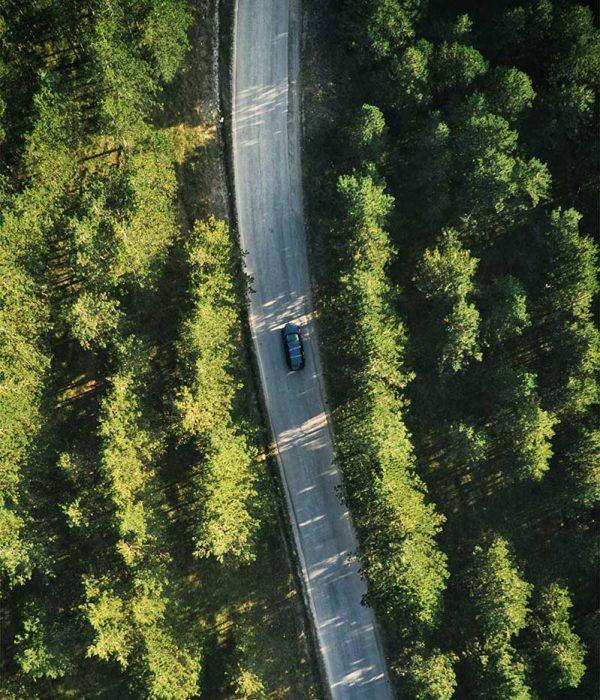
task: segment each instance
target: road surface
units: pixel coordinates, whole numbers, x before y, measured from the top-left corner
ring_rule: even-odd
[[[232,140],[237,216],[248,272],[253,278],[250,306],[250,320],[262,385],[286,495],[291,522],[316,636],[332,697],[336,700],[386,700],[391,697],[385,664],[371,610],[360,604],[365,588],[352,555],[358,547],[349,514],[335,493],[341,477],[332,462],[333,450],[331,425],[326,406],[315,330],[311,315],[310,285],[303,222],[300,158],[298,87],[299,27],[300,13],[298,0],[238,0],[234,32]],[[280,330],[287,321],[298,321],[305,327],[306,369],[292,374],[285,365]]]

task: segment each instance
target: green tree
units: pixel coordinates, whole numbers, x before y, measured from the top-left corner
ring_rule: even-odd
[[[450,229],[444,232],[440,245],[433,249],[426,250],[419,268],[419,288],[428,300],[446,296],[453,298],[464,297],[473,291],[473,276],[477,267],[477,258],[472,257],[469,251],[463,248],[458,231]]]
[[[168,250],[175,237],[177,228],[174,204],[177,186],[176,175],[173,165],[174,155],[172,143],[160,132],[152,130],[136,150],[130,154],[124,173],[126,180],[123,196],[127,198],[127,209],[123,218],[117,216],[115,225],[120,255],[117,264],[142,287],[148,281],[153,282],[161,269]]]
[[[46,73],[42,72],[40,89],[33,98],[36,115],[33,128],[25,139],[25,151],[24,158],[27,175],[39,187],[43,187],[47,196],[53,199],[62,195],[66,189],[73,187],[77,177],[76,145],[79,128],[79,116],[77,104],[69,99],[54,86]],[[69,102],[65,106],[65,98]]]
[[[488,69],[488,65],[481,53],[471,46],[456,42],[451,43],[442,43],[434,54],[432,82],[437,92],[450,92],[456,90],[463,92],[480,76],[486,73]]]
[[[95,655],[104,660],[115,659],[121,666],[126,667],[135,644],[134,635],[135,631],[130,611],[124,599],[115,592],[113,587],[107,579],[88,576],[84,579],[85,595],[85,602],[82,607],[95,634],[94,643],[88,647],[87,656]]]
[[[417,269],[415,280],[419,289],[427,299],[431,300],[433,323],[440,338],[436,343],[437,363],[441,374],[450,374],[458,372],[472,360],[481,360],[479,345],[479,312],[473,304],[468,302],[468,296],[472,294],[475,288],[472,280],[478,261],[462,245],[457,231],[450,229],[444,231],[439,246],[426,250]]]
[[[444,320],[447,334],[447,341],[441,352],[440,365],[443,370],[447,368],[451,372],[458,372],[470,358],[480,360],[482,356],[479,350],[479,312],[473,304],[469,304],[463,299],[458,299]]]
[[[539,676],[546,690],[551,693],[562,689],[578,687],[586,669],[584,662],[586,650],[577,634],[573,631],[570,615],[572,604],[568,590],[556,582],[550,584],[540,591],[533,616],[532,627],[535,637],[534,652],[539,669]]]
[[[199,644],[200,632],[196,624],[182,623],[182,605],[172,569],[173,559],[165,512],[165,499],[155,465],[164,452],[164,435],[159,428],[155,411],[149,407],[146,396],[152,364],[152,350],[132,338],[119,345],[114,357],[120,368],[110,379],[108,391],[102,400],[100,418],[102,488],[108,500],[115,542],[113,553],[104,553],[102,575],[84,575],[85,601],[82,607],[94,635],[86,654],[117,661],[123,669],[134,663],[141,665],[145,692],[151,698],[181,700],[195,696],[198,690],[201,653]]]
[[[349,136],[353,147],[356,151],[357,158],[360,160],[374,161],[381,157],[384,147],[387,131],[384,117],[380,109],[374,105],[364,104],[354,119],[349,128]]]
[[[393,291],[386,274],[393,252],[387,232],[382,228],[394,200],[385,191],[385,183],[378,180],[373,169],[369,167],[365,175],[354,174],[339,177],[338,188],[346,213],[346,224],[352,233],[349,249],[351,266],[348,274],[341,278],[342,291],[336,303],[338,307],[354,310],[347,317],[351,324],[358,323],[361,331],[352,333],[340,343],[359,356],[363,355],[366,360],[362,368],[362,373],[370,373],[393,386],[403,387],[406,383],[406,376],[402,374],[401,341],[404,331],[392,311]]]
[[[369,0],[367,4],[369,8],[367,29],[370,49],[373,53],[376,59],[385,59],[391,57],[394,53],[407,44],[414,35],[413,23],[418,16],[422,0],[403,0],[403,2],[396,2],[392,0],[377,0],[373,2]]]
[[[255,484],[256,478],[254,472],[258,456],[257,450],[251,445],[243,434],[227,425],[211,432],[202,470],[202,482],[197,485],[203,499],[201,516],[194,538],[196,556],[213,556],[222,563],[228,555],[247,561],[254,559],[254,542],[257,532],[258,523],[253,505],[259,496]]]
[[[468,670],[475,697],[499,700],[528,700],[532,697],[526,681],[526,666],[511,645],[511,641],[527,624],[532,586],[524,580],[514,560],[508,541],[499,535],[491,534],[474,549],[468,581],[469,600],[475,611],[476,637],[468,652]]]
[[[347,399],[335,414],[339,456],[351,507],[362,534],[360,554],[363,571],[368,583],[367,601],[388,621],[400,656],[407,654],[406,645],[437,625],[442,607],[442,596],[447,576],[446,559],[434,540],[444,520],[427,501],[425,487],[414,471],[414,460],[410,438],[403,419],[403,390],[413,376],[404,367],[405,331],[394,310],[395,294],[388,277],[387,270],[394,253],[384,226],[393,201],[373,166],[367,164],[363,172],[339,177],[338,186],[344,213],[343,226],[347,252],[339,293],[330,310],[336,317],[336,348],[352,378]]]
[[[488,390],[496,395],[495,410],[495,430],[507,469],[512,470],[518,480],[532,479],[538,482],[548,470],[553,451],[551,441],[554,434],[555,416],[541,408],[536,383],[536,375],[510,365],[504,365],[496,373],[491,375]]]
[[[240,361],[235,339],[240,327],[239,311],[240,291],[235,280],[241,261],[231,241],[227,224],[212,217],[205,222],[197,222],[187,248],[190,268],[190,293],[192,301],[192,312],[184,322],[179,349],[182,362],[180,372],[185,381],[174,404],[179,417],[180,433],[182,437],[209,433],[228,419],[232,411],[236,391],[241,388],[239,373]]]
[[[415,553],[420,545],[408,524],[419,526],[422,507],[406,484],[414,442],[417,470],[447,518],[441,537],[454,592],[460,590],[464,544],[488,528],[514,540],[523,563],[533,561],[539,580],[551,580],[564,567],[578,612],[594,608],[583,570],[593,569],[588,535],[598,494],[596,415],[600,336],[592,317],[597,299],[597,249],[592,240],[597,221],[598,110],[592,96],[597,92],[600,38],[591,8],[548,0],[532,0],[489,7],[461,6],[459,18],[440,11],[437,3],[339,2],[346,26],[355,21],[351,49],[331,64],[342,69],[348,86],[318,99],[343,116],[364,102],[381,106],[387,126],[385,162],[378,161],[388,185],[347,140],[335,139],[340,130],[335,121],[316,141],[325,149],[326,171],[319,171],[321,154],[312,164],[318,189],[326,192],[330,169],[341,171],[360,163],[361,169],[337,183],[343,195],[340,225],[335,225],[320,193],[310,222],[323,269],[318,290],[335,296],[322,326],[335,325],[335,333],[325,333],[325,346],[330,354],[337,441],[348,501],[359,532],[363,570],[372,602],[385,625],[394,666],[408,675],[407,636],[424,640],[422,655],[449,642],[436,631],[434,600],[439,581],[429,588]],[[482,635],[473,594],[464,611],[446,606],[444,624],[463,655],[457,670],[457,698],[520,700],[566,693],[542,687],[532,672],[525,613],[503,641]],[[388,366],[400,366],[407,338],[416,376],[405,392]],[[589,670],[577,694],[590,694],[596,670]],[[396,339],[399,353],[381,352],[390,336]],[[445,246],[443,232],[453,230],[458,244]],[[322,10],[324,18],[337,21],[337,13]],[[423,585],[417,595],[407,580]],[[390,242],[402,253],[397,261]]]
[[[127,40],[125,29],[129,23],[125,3],[102,3],[98,9],[88,40],[87,50],[93,62],[94,76],[97,85],[98,97],[96,105],[100,129],[115,135],[119,145],[126,146],[135,141],[139,132],[144,130],[145,118],[154,104],[157,87],[152,75],[152,67],[138,55],[133,42]]]
[[[557,209],[551,213],[548,228],[543,229],[544,270],[538,305],[543,321],[538,328],[539,344],[548,348],[541,358],[541,365],[546,375],[545,390],[550,406],[558,415],[567,416],[582,415],[598,398],[597,372],[600,367],[600,334],[592,319],[594,298],[598,292],[597,262],[598,250],[592,239],[579,233],[580,214],[573,209],[564,211]]]
[[[410,689],[415,700],[450,700],[454,695],[457,685],[457,681],[452,665],[458,660],[455,655],[443,653],[438,649],[434,649],[424,655],[417,652],[410,657]]]
[[[597,270],[598,247],[590,237],[582,236],[579,232],[580,213],[572,209],[566,210],[556,209],[550,215],[549,227],[545,235],[547,252],[546,277],[543,305],[556,315],[567,316],[571,319],[579,321],[590,320],[592,312],[592,301],[599,289]]]
[[[267,700],[268,694],[263,677],[264,651],[258,642],[255,627],[251,625],[245,625],[239,629],[236,635],[236,648],[238,657],[234,672],[231,674],[235,692],[234,697],[240,700]]]
[[[78,211],[71,218],[67,227],[72,240],[71,264],[81,295],[69,313],[73,334],[90,344],[97,333],[99,342],[118,322],[116,308],[125,289],[150,288],[154,286],[163,268],[167,254],[177,232],[174,202],[177,186],[173,161],[173,146],[158,132],[144,128],[144,134],[130,151],[125,165],[118,169],[112,167],[85,181]]]
[[[105,348],[110,342],[118,328],[121,315],[119,311],[119,300],[110,297],[105,291],[95,295],[89,292],[83,292],[72,307],[71,328],[73,335],[85,350]]]
[[[521,116],[524,110],[531,107],[535,97],[535,93],[531,80],[527,74],[513,67],[498,66],[490,73],[486,94],[492,112],[497,114],[512,122]]]
[[[483,94],[477,92],[451,110],[451,139],[454,156],[455,181],[461,185],[457,190],[461,210],[474,220],[471,230],[476,231],[476,223],[489,223],[499,219],[505,225],[514,224],[516,214],[538,204],[540,200],[548,197],[551,179],[547,166],[536,158],[524,160],[518,152],[518,133],[505,118],[490,111],[490,106]]]
[[[430,42],[422,39],[405,48],[401,53],[393,57],[388,67],[390,85],[387,91],[387,101],[397,110],[406,112],[413,108],[428,104],[431,100],[430,72],[434,47]]]
[[[152,529],[154,503],[153,468],[163,449],[163,436],[145,419],[141,403],[139,366],[144,367],[142,358],[149,350],[130,342],[123,349],[129,356],[127,361],[130,365],[109,379],[110,390],[102,401],[100,418],[99,435],[102,440],[101,464],[116,511],[116,518],[120,538],[117,547],[126,563],[131,567],[144,555],[144,551],[155,543],[159,533]]]
[[[469,594],[476,613],[477,628],[482,639],[488,642],[494,642],[500,645],[507,642],[525,627],[528,613],[532,587],[524,580],[511,551],[508,541],[499,535],[490,535],[484,542],[474,548],[469,580]]]
[[[73,655],[70,649],[70,625],[63,619],[49,620],[48,610],[40,610],[32,605],[28,605],[23,620],[23,630],[14,638],[18,650],[16,656],[18,662],[23,672],[35,680],[44,678],[53,679],[61,678],[74,670]]]
[[[0,176],[0,461],[0,541],[3,584],[8,588],[30,581],[11,596],[5,618],[10,649],[1,671],[17,676],[15,697],[35,697],[52,692],[84,696],[107,692],[121,696],[118,668],[134,667],[135,691],[148,698],[189,698],[198,694],[201,631],[184,607],[171,558],[173,544],[167,534],[166,506],[156,462],[163,453],[162,428],[149,394],[157,388],[153,350],[145,343],[126,342],[122,334],[139,324],[140,288],[154,288],[177,230],[174,207],[177,186],[172,145],[162,130],[152,126],[162,81],[173,78],[187,46],[185,34],[192,16],[181,0],[142,0],[89,3],[57,3],[35,0],[24,2],[1,19],[0,86],[9,111],[1,116],[10,139]],[[101,401],[79,396],[65,400],[65,383],[84,370]],[[110,680],[98,681],[93,664],[79,653],[87,648],[88,655],[118,662],[110,666]],[[91,351],[105,348],[100,358],[82,351],[72,338]],[[87,449],[78,448],[82,430]],[[82,369],[82,356],[93,367]],[[36,566],[44,576],[30,576]]]
[[[490,440],[487,431],[464,422],[450,424],[448,428],[448,448],[447,455],[449,460],[460,469],[470,473],[479,471],[489,458],[490,450]]]
[[[344,203],[346,216],[350,225],[356,226],[363,221],[376,229],[380,229],[393,208],[393,197],[385,192],[385,184],[379,180],[373,166],[367,165],[365,169],[365,175],[355,173],[350,175],[342,175],[338,180],[338,191]]]
[[[192,19],[187,3],[183,0],[151,0],[150,9],[144,23],[144,29],[141,44],[144,48],[150,49],[159,79],[167,83],[173,79],[178,70],[189,47],[187,31]]]
[[[468,14],[462,14],[457,17],[451,32],[451,36],[457,41],[463,41],[463,43],[470,43],[473,26],[473,22]]]
[[[564,471],[570,483],[570,496],[574,505],[588,509],[595,507],[600,501],[600,430],[593,427],[580,426],[566,451],[561,457],[559,464]]]
[[[430,111],[427,115],[419,119],[420,128],[415,125],[414,146],[410,167],[410,178],[406,178],[407,199],[419,202],[418,211],[428,229],[437,233],[443,227],[451,200],[450,192],[451,172],[450,128],[439,111]]]
[[[542,365],[545,377],[544,395],[553,411],[563,419],[584,415],[598,401],[599,391],[597,376],[600,365],[600,333],[596,325],[591,321],[581,322],[571,322],[564,320],[558,320],[549,327],[550,332],[541,334],[544,339],[549,336],[552,343],[551,350],[546,357],[542,357]]]
[[[27,467],[34,442],[42,423],[42,399],[50,362],[45,335],[49,322],[49,308],[38,285],[20,266],[13,256],[0,243],[0,421],[2,428],[0,436],[0,564],[9,586],[22,582],[30,575],[33,543],[26,534],[26,527],[31,518],[28,506],[29,477]],[[0,233],[7,234],[6,228],[1,228]]]
[[[492,644],[475,644],[469,657],[470,671],[474,680],[471,695],[479,700],[534,700],[534,696],[528,684],[528,668],[525,662],[510,644],[496,646]]]
[[[527,296],[524,288],[520,281],[513,276],[508,275],[500,277],[494,277],[488,286],[483,289],[482,309],[484,338],[486,343],[497,351],[507,343],[521,336],[526,328],[531,327],[531,320],[527,308]]]
[[[228,556],[250,561],[254,556],[253,544],[258,526],[254,505],[257,497],[256,484],[257,452],[250,437],[236,423],[235,402],[241,388],[240,359],[237,337],[240,331],[240,310],[245,286],[237,281],[241,273],[240,256],[232,241],[226,223],[210,217],[206,222],[197,222],[187,247],[190,270],[190,293],[192,304],[189,316],[184,321],[178,347],[180,384],[174,404],[176,417],[175,430],[181,440],[191,440],[202,457],[193,477],[194,484],[202,503],[194,528],[195,556],[214,556],[221,562]]]
[[[418,285],[423,294],[429,299],[442,298],[446,296],[450,298],[463,298],[473,291],[474,287],[472,280],[479,260],[471,256],[470,252],[462,246],[459,232],[450,229],[444,232],[440,245],[433,249],[429,249],[425,251],[419,270]]]

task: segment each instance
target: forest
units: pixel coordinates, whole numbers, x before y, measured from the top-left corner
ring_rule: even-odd
[[[216,32],[215,3],[180,0],[0,0],[0,207],[0,564],[2,577],[0,695],[5,700],[44,698],[231,698],[283,697],[289,688],[298,697],[314,698],[314,682],[303,639],[302,613],[282,531],[278,492],[248,360],[245,301],[247,286],[236,239],[227,222],[227,207],[211,207],[203,181],[216,178],[220,149],[215,122],[217,96],[210,93]]]
[[[593,7],[562,0],[499,0],[488,3],[457,0],[334,0],[326,3],[309,2],[304,74],[305,181],[311,249],[318,294],[324,350],[345,494],[359,532],[361,570],[368,584],[367,602],[375,607],[398,696],[418,700],[552,700],[596,697],[598,689],[598,549],[596,517],[600,491],[597,371],[600,365],[600,335],[598,329],[598,82],[600,74],[600,35]]]
[[[304,0],[302,70],[304,188],[312,275],[343,490],[359,536],[358,556],[398,697],[416,700],[586,700],[597,695],[600,672],[597,512],[600,499],[598,205],[600,38],[597,7],[567,0]],[[250,288],[226,196],[224,142],[217,129],[219,109],[214,74],[219,28],[217,0],[0,0],[0,699],[314,700],[322,694],[291,551],[276,469],[251,354],[246,299]]]

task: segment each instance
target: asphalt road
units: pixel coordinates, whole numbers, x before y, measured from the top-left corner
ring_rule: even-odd
[[[298,97],[298,71],[300,15],[298,0],[238,0],[234,34],[233,112],[232,135],[236,204],[242,246],[246,253],[247,270],[253,278],[250,306],[250,319],[264,395],[278,455],[291,522],[314,627],[331,694],[335,700],[385,700],[391,697],[385,664],[371,610],[360,604],[365,588],[352,555],[358,548],[349,513],[336,494],[341,477],[333,462],[333,437],[325,400],[316,334],[311,312],[310,286],[303,220]],[[301,322],[305,329],[306,369],[293,374],[285,365],[280,330],[287,321]]]

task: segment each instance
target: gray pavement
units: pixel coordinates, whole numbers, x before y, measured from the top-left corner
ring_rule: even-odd
[[[300,15],[298,0],[238,0],[235,24],[233,90],[233,158],[238,223],[248,271],[253,278],[250,306],[250,321],[271,428],[277,446],[279,464],[311,614],[331,695],[336,700],[388,700],[391,696],[384,659],[371,610],[360,604],[365,588],[352,555],[358,547],[348,511],[335,493],[341,477],[333,462],[333,437],[325,397],[312,310],[302,207],[298,94],[299,21]],[[280,334],[281,327],[288,321],[300,322],[305,328],[306,369],[293,374],[285,365]]]

